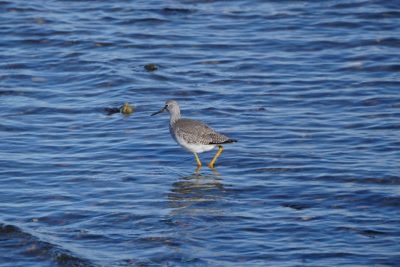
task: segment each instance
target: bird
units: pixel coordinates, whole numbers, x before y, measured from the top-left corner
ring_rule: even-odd
[[[170,120],[169,127],[170,133],[173,138],[181,147],[194,154],[197,164],[197,170],[199,170],[202,165],[198,155],[198,153],[208,152],[218,146],[218,150],[208,166],[213,169],[216,161],[222,152],[223,148],[222,144],[228,144],[237,142],[237,139],[232,139],[222,134],[217,132],[203,122],[196,120],[181,117],[180,107],[177,101],[173,100],[167,100],[164,107],[160,110],[150,115],[153,116],[166,111],[170,113]]]

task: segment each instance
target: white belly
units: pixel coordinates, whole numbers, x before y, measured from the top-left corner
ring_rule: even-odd
[[[187,150],[191,152],[200,153],[204,152],[209,151],[215,148],[216,145],[203,145],[193,144],[189,144],[185,143],[187,144],[179,144]]]
[[[212,150],[213,149],[217,146],[215,145],[208,145],[198,144],[188,143],[186,142],[182,139],[177,137],[176,140],[178,144],[187,150],[193,153],[200,153]]]

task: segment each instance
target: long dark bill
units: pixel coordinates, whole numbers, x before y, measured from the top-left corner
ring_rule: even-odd
[[[165,107],[160,110],[150,115],[152,116],[156,115],[165,111],[166,109],[166,107]]]

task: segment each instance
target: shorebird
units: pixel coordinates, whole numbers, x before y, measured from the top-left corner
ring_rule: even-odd
[[[223,148],[222,145],[225,144],[237,142],[237,141],[215,131],[207,125],[200,121],[189,119],[181,118],[180,108],[176,100],[168,100],[162,109],[150,115],[152,116],[167,111],[170,115],[170,119],[169,128],[171,135],[176,142],[185,149],[193,153],[197,163],[197,170],[202,166],[201,162],[198,156],[198,153],[209,151],[218,146],[219,149],[211,161],[208,165],[210,168],[214,168],[215,162],[222,152]]]

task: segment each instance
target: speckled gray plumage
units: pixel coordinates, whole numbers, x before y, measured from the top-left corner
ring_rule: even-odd
[[[172,123],[171,127],[175,135],[183,139],[188,143],[197,144],[209,145],[210,144],[222,144],[226,143],[235,142],[235,141],[226,136],[216,132],[211,128],[202,122],[190,119],[181,118]]]
[[[185,148],[193,152],[197,151],[199,153],[213,149],[217,145],[236,142],[236,140],[230,138],[222,134],[218,133],[208,126],[200,121],[189,119],[181,118],[180,109],[178,103],[174,100],[168,100],[163,108],[159,111],[151,114],[153,116],[162,112],[167,111],[170,113],[170,125],[169,125],[171,134],[175,141]],[[195,145],[190,147],[187,145]],[[203,145],[205,147],[200,147]]]

